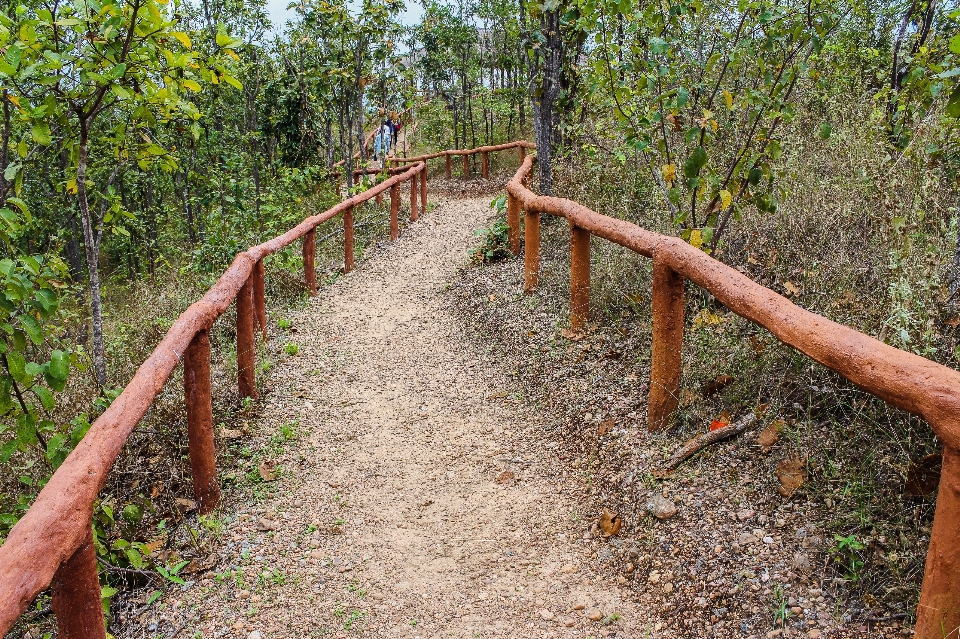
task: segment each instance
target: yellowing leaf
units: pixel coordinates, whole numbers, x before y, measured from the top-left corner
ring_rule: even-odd
[[[226,53],[234,59],[238,61],[240,60],[239,56],[231,49],[225,49],[225,53]]]
[[[19,108],[20,108],[20,100],[19,96],[8,94],[7,97],[10,101],[12,103]]]
[[[705,325],[715,325],[720,324],[725,321],[726,318],[721,315],[714,313],[707,309],[702,309],[695,318],[694,323],[695,329]]]
[[[675,179],[676,175],[676,166],[673,164],[667,164],[662,167],[662,174],[664,179],[668,184],[672,183]]]
[[[727,90],[723,90],[723,94],[726,104],[728,110],[732,110],[733,104],[733,97],[731,93]]]
[[[66,184],[66,190],[68,194],[76,194],[78,189],[77,188],[77,183],[75,179],[69,179]]]
[[[200,85],[196,81],[187,79],[182,81],[182,85],[188,89],[194,92],[199,92],[201,89]]]
[[[172,36],[176,39],[185,47],[192,50],[192,43],[189,37],[186,33],[180,32],[173,32]]]
[[[732,201],[732,194],[727,190],[721,190],[720,195],[721,209],[727,209],[731,205]]]
[[[702,231],[699,229],[693,229],[690,234],[689,242],[693,247],[697,248],[701,248],[703,244]]]

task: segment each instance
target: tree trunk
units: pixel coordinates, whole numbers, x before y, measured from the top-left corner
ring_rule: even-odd
[[[949,287],[948,309],[956,309],[960,308],[960,207],[958,207],[958,212],[956,242],[953,255],[952,274],[952,278]]]
[[[93,335],[92,343],[94,370],[97,382],[102,388],[106,383],[106,368],[103,337],[102,316],[102,301],[98,267],[99,245],[90,211],[85,182],[88,159],[89,125],[87,121],[81,120],[78,156],[77,177],[77,192],[84,238],[84,248],[86,253],[89,285]]]
[[[558,11],[545,11],[541,19],[541,28],[545,41],[544,45],[541,49],[543,58],[543,66],[539,89],[533,94],[534,132],[537,148],[537,162],[539,169],[540,191],[548,196],[553,194],[552,158],[551,153],[554,136],[554,106],[559,95],[562,52],[559,15]]]

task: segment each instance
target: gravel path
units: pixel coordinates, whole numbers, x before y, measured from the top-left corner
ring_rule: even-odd
[[[442,202],[396,242],[327,289],[292,320],[300,353],[279,363],[274,373],[275,388],[261,414],[261,427],[296,439],[278,447],[275,461],[280,467],[279,489],[258,503],[240,504],[225,529],[218,565],[170,605],[186,619],[182,636],[225,637],[528,637],[643,636],[646,629],[658,630],[656,621],[642,620],[622,585],[593,571],[599,540],[584,533],[587,523],[571,515],[583,491],[560,465],[544,432],[546,420],[524,405],[491,356],[485,355],[454,320],[445,291],[492,212],[487,198]]]

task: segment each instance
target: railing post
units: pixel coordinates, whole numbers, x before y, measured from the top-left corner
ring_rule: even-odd
[[[188,424],[189,453],[194,487],[194,494],[200,514],[206,514],[213,510],[219,501],[220,493],[216,470],[210,375],[210,346],[208,332],[204,330],[195,334],[183,357],[185,400]]]
[[[519,201],[513,195],[507,192],[507,216],[509,241],[512,253],[515,255],[519,255],[521,247],[520,236],[520,208]]]
[[[383,201],[383,191],[376,193],[375,199],[375,203],[378,208],[382,205]],[[378,183],[377,178],[379,175],[378,173],[374,178],[374,182],[375,186]]]
[[[655,431],[667,426],[678,404],[681,370],[681,360],[684,318],[684,278],[670,268],[666,262],[655,252],[653,262],[652,313],[653,319],[652,358],[648,404],[648,430]]]
[[[584,328],[589,318],[590,308],[590,232],[571,223],[571,238],[570,242],[571,250],[570,317],[571,329],[579,330]]]
[[[488,151],[481,151],[482,159],[482,176],[485,180],[489,178],[489,170]]]
[[[465,153],[463,156],[463,178],[465,179],[469,178],[470,174],[470,155]]]
[[[92,534],[92,528],[88,528],[86,536],[79,548],[66,560],[60,566],[56,572],[51,583],[52,595],[51,606],[57,618],[57,635],[59,639],[105,639],[106,635],[96,557],[96,552]]]
[[[400,204],[399,187],[396,183],[390,188],[390,198],[391,202],[390,209],[390,219],[391,241],[395,241],[399,236],[399,224],[398,220]]]
[[[445,157],[446,164],[445,173],[446,179],[451,179],[452,175],[452,163],[450,154],[446,152]]]
[[[305,278],[309,296],[313,296],[317,295],[317,287],[315,263],[316,243],[316,229],[312,229],[304,235],[302,250]]]
[[[266,311],[265,304],[265,270],[262,258],[256,262],[253,272],[253,291],[255,315],[256,322],[261,332],[262,338],[268,340],[268,332]]]
[[[416,221],[418,218],[417,192],[418,188],[417,174],[412,174],[410,180],[410,217],[411,221]]]
[[[527,209],[524,213],[524,263],[525,277],[524,292],[530,294],[537,288],[539,280],[539,256],[540,234],[540,216],[538,212]]]
[[[343,214],[344,238],[344,273],[350,273],[355,268],[354,251],[354,230],[353,207],[348,207]]]
[[[943,452],[941,476],[920,599],[917,611],[915,634],[916,639],[939,639],[956,635],[960,622],[960,535],[960,452],[944,446]]]
[[[236,299],[238,384],[240,397],[256,399],[258,395],[255,386],[255,348],[253,324],[253,311],[252,278],[248,278],[241,288]]]
[[[518,145],[519,156],[519,160],[521,164],[522,164],[525,159],[526,155],[526,147],[522,145]]]
[[[421,212],[425,214],[427,211],[427,168],[426,161],[424,161],[424,167],[420,175],[420,185],[421,189],[420,194],[420,200]]]

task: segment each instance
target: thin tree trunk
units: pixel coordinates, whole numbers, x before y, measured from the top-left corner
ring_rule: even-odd
[[[84,237],[84,246],[87,260],[93,335],[92,345],[95,377],[102,388],[106,383],[106,368],[103,337],[101,288],[98,269],[99,243],[95,233],[90,211],[85,182],[88,159],[88,149],[89,137],[88,122],[81,120],[78,155],[77,180],[78,200]]]

